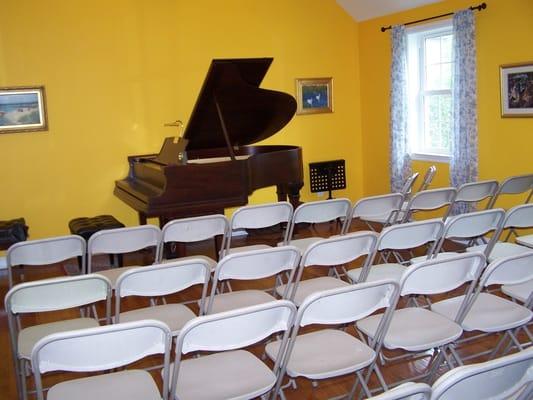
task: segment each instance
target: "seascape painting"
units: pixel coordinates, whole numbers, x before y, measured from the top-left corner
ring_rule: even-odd
[[[333,113],[332,102],[332,78],[307,78],[305,79],[296,79],[297,103],[297,114]]]
[[[41,130],[45,130],[46,126],[44,104],[44,87],[36,88],[0,88],[0,133]]]
[[[501,111],[503,117],[533,117],[533,62],[510,65],[504,65],[500,67],[501,99]]]

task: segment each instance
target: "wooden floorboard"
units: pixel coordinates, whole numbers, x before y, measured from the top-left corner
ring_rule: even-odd
[[[297,379],[298,390],[285,389],[286,399],[324,399],[342,395],[349,391],[353,382],[353,376],[348,376],[321,381],[316,388],[308,381],[304,379]],[[16,387],[9,341],[6,312],[2,305],[0,312],[0,373],[0,400],[16,399]],[[387,382],[405,379],[420,374],[427,365],[429,356],[415,361],[396,363],[382,367],[382,371]],[[24,275],[26,280],[30,280],[73,273],[77,270],[76,260],[70,260],[64,263],[38,269],[32,268],[24,268]],[[275,229],[254,232],[247,236],[239,238],[234,241],[234,245],[242,245],[258,243],[266,243],[274,245],[279,241],[280,231]],[[324,236],[336,233],[340,225],[334,223],[300,227],[298,234],[303,237],[317,235]],[[77,316],[76,310],[48,313],[26,317],[23,322],[30,325]],[[492,348],[496,341],[496,337],[488,337],[462,347],[459,353],[466,355]],[[124,260],[125,265],[136,265],[150,263],[151,253],[146,251],[126,256]],[[204,243],[187,247],[187,255],[194,254],[204,254],[214,256],[214,246],[210,243]],[[181,294],[169,297],[169,301],[183,301],[200,298],[200,289],[190,289]],[[7,277],[4,270],[0,276],[0,292],[3,298],[8,290]],[[128,299],[122,309],[138,308],[146,303],[137,299]],[[324,274],[324,268],[312,267],[307,270],[304,277],[312,277]],[[68,379],[71,374],[56,374],[47,379],[47,383]],[[273,284],[273,281],[266,280],[259,283],[256,287],[265,288]],[[262,356],[262,348],[255,345],[252,349],[258,356]],[[108,261],[108,257],[103,257],[97,261],[104,266]],[[236,283],[232,286],[236,289],[250,286]],[[161,386],[159,375],[154,373],[156,379]],[[376,387],[376,382],[373,377],[370,384]],[[360,230],[362,226],[355,226],[352,230]],[[190,307],[197,312],[193,303]],[[157,360],[148,360],[148,362],[157,362]]]

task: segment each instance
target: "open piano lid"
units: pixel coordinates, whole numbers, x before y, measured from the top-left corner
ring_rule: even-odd
[[[239,146],[255,143],[271,136],[284,127],[292,118],[296,111],[296,101],[291,94],[258,88],[273,60],[272,58],[251,58],[249,59],[216,59],[212,61],[183,137],[188,140],[187,150],[192,150],[225,147],[229,146],[225,138],[223,126],[216,103],[218,104],[231,146]]]

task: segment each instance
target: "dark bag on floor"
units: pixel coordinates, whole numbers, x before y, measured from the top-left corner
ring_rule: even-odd
[[[6,246],[22,241],[26,241],[28,234],[28,227],[25,223],[24,218],[19,218],[8,221],[0,221],[0,246]]]

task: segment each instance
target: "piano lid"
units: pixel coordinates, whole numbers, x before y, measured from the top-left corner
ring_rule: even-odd
[[[250,144],[266,139],[282,129],[292,118],[296,110],[296,101],[291,94],[258,88],[273,60],[272,58],[251,58],[249,59],[216,59],[212,61],[183,137],[189,141],[187,149],[191,150],[223,147],[227,147],[223,129],[216,103],[217,101],[228,134],[228,138],[232,146],[238,146]]]

